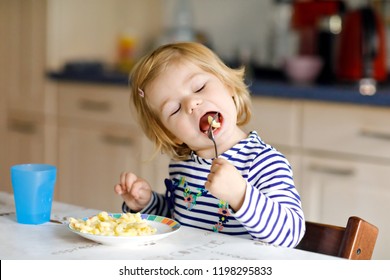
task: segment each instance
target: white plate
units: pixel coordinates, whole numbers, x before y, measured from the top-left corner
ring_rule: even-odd
[[[100,243],[104,245],[119,246],[125,246],[129,245],[133,246],[149,244],[161,239],[165,238],[176,232],[180,229],[181,225],[177,222],[169,218],[153,215],[145,214],[141,214],[141,217],[146,220],[149,225],[157,229],[157,231],[155,234],[146,236],[107,236],[97,235],[86,233],[82,233],[74,229],[68,223],[68,229],[73,232],[87,239]],[[116,218],[120,217],[121,213],[113,213],[112,216]],[[85,221],[89,217],[83,218]]]

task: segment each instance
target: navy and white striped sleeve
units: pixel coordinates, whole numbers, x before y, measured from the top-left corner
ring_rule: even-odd
[[[171,217],[169,212],[167,203],[165,199],[164,195],[160,194],[156,192],[152,192],[152,195],[150,200],[147,206],[140,211],[138,212],[142,213],[156,215],[167,217]],[[122,206],[122,211],[126,213],[126,212],[130,212],[132,213],[136,212],[134,211],[128,207],[124,202]]]
[[[265,150],[257,156],[252,165],[247,180],[246,192],[243,205],[234,215],[254,238],[270,244],[288,247],[295,247],[303,237],[305,230],[304,216],[299,195],[294,185],[291,168],[287,160],[282,154],[271,148]]]

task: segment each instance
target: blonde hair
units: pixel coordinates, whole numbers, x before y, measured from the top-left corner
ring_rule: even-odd
[[[218,78],[229,88],[233,91],[233,97],[237,110],[237,125],[240,126],[247,124],[251,116],[251,105],[250,94],[244,81],[244,68],[236,69],[232,69],[225,65],[217,55],[204,45],[193,42],[183,42],[179,43],[174,43],[161,46],[147,55],[140,59],[134,67],[130,75],[131,89],[131,98],[136,110],[138,120],[146,136],[154,143],[156,150],[168,154],[171,158],[179,160],[187,159],[191,153],[191,149],[185,144],[179,144],[175,143],[173,134],[165,128],[159,118],[158,113],[152,110],[143,94],[147,95],[145,89],[170,63],[182,60],[188,61],[195,64],[203,70],[214,75]]]

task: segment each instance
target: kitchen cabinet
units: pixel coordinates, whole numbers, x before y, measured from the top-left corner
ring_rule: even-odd
[[[0,94],[0,139],[6,139],[7,127],[6,122],[7,116],[6,112],[7,108],[6,103],[6,97],[3,93],[2,94],[3,90],[1,87]],[[6,149],[4,145],[0,145],[0,178],[5,178],[6,174],[4,168],[5,170],[6,162],[6,156],[5,158]],[[4,66],[0,66],[0,88],[5,82],[5,75],[4,77],[5,68]],[[6,183],[5,179],[0,179],[0,189],[3,190],[3,189],[2,185],[6,184],[9,185],[9,183]],[[0,56],[2,57],[3,53],[2,52],[1,45],[0,47]],[[2,22],[0,22],[0,31],[1,29]],[[1,15],[0,17],[0,21],[1,21]],[[8,192],[8,186],[7,188],[6,192],[7,190]],[[5,191],[5,186],[4,189]]]
[[[15,164],[37,162],[44,162],[45,146],[45,137],[44,133],[45,129],[45,125],[42,119],[35,114],[21,113],[17,114],[9,112],[6,126],[5,136],[2,146],[5,147],[4,152],[3,165],[0,171],[0,174],[2,189],[9,192],[12,192],[12,188],[10,178],[10,167]]]
[[[10,177],[10,166],[23,163],[41,163],[56,164],[56,159],[57,149],[56,145],[57,129],[56,117],[54,115],[24,111],[10,110],[6,111],[4,123],[1,126],[0,130],[2,142],[2,148],[0,175],[0,185],[2,190],[13,193]],[[57,197],[55,191],[55,199]]]
[[[129,99],[129,91],[126,87],[101,85],[90,85],[74,83],[59,83],[57,92],[58,98],[58,168],[59,172],[57,188],[58,192],[58,200],[69,203],[114,212],[121,212],[122,199],[114,193],[113,187],[119,180],[120,172],[125,171],[131,171],[154,184],[161,171],[156,163],[148,162],[146,157],[151,145],[145,137],[135,121],[131,111]]]
[[[305,102],[303,106],[302,139],[303,152],[302,163],[302,180],[303,190],[301,194],[305,213],[308,219],[328,223],[338,223],[342,225],[350,215],[357,215],[373,223],[379,227],[379,235],[373,258],[390,258],[387,247],[390,242],[390,226],[387,215],[390,210],[390,189],[388,183],[390,179],[390,128],[386,120],[390,119],[390,110],[385,108],[351,105],[342,105],[333,103]]]
[[[389,107],[380,107],[364,106],[319,102],[305,102],[303,108],[303,119],[302,136],[303,146],[308,150],[327,151],[341,155],[365,158],[369,158],[373,160],[390,160],[390,127],[388,121],[390,118],[390,111]]]
[[[68,125],[64,124],[59,127],[59,135],[58,182],[57,187],[59,200],[65,202],[81,206],[114,212],[121,212],[121,203],[122,199],[114,194],[113,187],[119,180],[119,173],[127,168],[138,172],[137,164],[139,157],[136,147],[136,136],[129,128],[117,129],[113,129],[107,126],[102,126],[98,128],[94,128],[90,126],[76,125]]]
[[[46,60],[46,1],[5,0],[0,2],[0,11],[2,40],[0,50],[2,60],[3,74],[2,86],[7,99],[7,108],[40,113],[45,110],[45,92],[44,87],[45,79],[44,72]]]
[[[290,162],[293,169],[295,184],[301,196],[303,209],[307,220],[335,224],[344,226],[349,216],[356,215],[377,225],[380,231],[373,259],[390,259],[387,246],[390,242],[390,227],[387,216],[390,210],[390,189],[388,183],[390,179],[390,127],[386,120],[390,119],[390,110],[385,107],[378,107],[359,105],[351,105],[328,102],[320,102],[256,96],[253,99],[253,118],[247,129],[256,129],[264,140],[282,152]]]
[[[246,127],[252,130],[257,130],[260,135],[265,141],[286,149],[299,148],[301,139],[300,138],[300,134],[302,103],[296,100],[280,99],[264,97],[257,97],[257,96],[252,99],[252,116],[250,124]]]
[[[344,225],[350,216],[359,216],[376,225],[379,229],[379,233],[373,256],[374,259],[389,259],[388,246],[390,239],[390,226],[388,216],[390,212],[390,197],[389,180],[390,164],[377,163],[366,161],[361,161],[354,159],[338,159],[328,156],[304,156],[302,160],[303,164],[302,171],[303,180],[302,178],[303,191],[301,191],[304,212],[307,220],[316,221],[333,224]]]
[[[0,110],[0,135],[2,140],[0,159],[0,188],[8,192],[12,192],[10,177],[10,168],[12,164],[34,162],[55,164],[55,154],[52,149],[55,142],[55,118],[51,111],[52,106],[51,99],[47,97],[45,89],[45,78],[44,74],[46,51],[46,1],[0,0],[0,32],[1,36],[0,53],[1,62],[0,67]]]
[[[0,177],[4,179],[0,179],[0,190],[5,190],[3,191],[11,192],[10,188],[11,190],[10,182],[6,179],[4,178],[9,178],[9,175],[6,173],[10,171],[5,167],[7,166],[6,159],[6,149],[4,145],[0,145]],[[6,139],[6,130],[5,121],[1,113],[0,114],[0,139]]]

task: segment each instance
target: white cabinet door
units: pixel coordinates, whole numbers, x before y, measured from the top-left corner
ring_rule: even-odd
[[[381,159],[385,158],[390,160],[390,109],[385,107],[362,106],[320,102],[305,102],[303,109],[303,134],[302,139],[305,149],[334,152],[346,156],[354,155]]]
[[[303,209],[307,220],[335,224],[345,226],[349,216],[359,216],[376,225],[379,229],[379,235],[373,257],[375,259],[390,259],[390,225],[388,216],[390,212],[390,190],[389,186],[390,178],[390,163],[379,164],[375,162],[352,160],[345,160],[316,156],[315,157],[307,156],[303,158],[302,172],[303,176],[301,194],[303,205]]]
[[[128,87],[104,85],[92,85],[76,83],[60,83],[58,87],[59,149],[59,159],[60,187],[59,198],[62,201],[108,211],[120,211],[122,199],[114,194],[113,187],[119,180],[120,172],[125,171],[130,171],[147,180],[156,191],[163,193],[165,190],[164,179],[168,177],[168,159],[162,155],[152,160],[153,146],[146,138],[135,120],[129,100],[130,95]]]
[[[278,148],[282,146],[287,147],[296,147],[300,146],[301,120],[301,103],[298,101],[283,99],[260,97],[255,97],[251,99],[253,104],[251,121],[247,126],[247,130],[256,130],[262,139],[268,143],[273,145]]]
[[[114,185],[118,183],[121,171],[132,171],[137,174],[140,170],[142,150],[142,135],[130,112],[129,99],[129,91],[127,87],[100,85],[102,86],[74,83],[60,83],[58,87],[58,172],[59,176],[58,193],[58,199],[64,202],[111,212],[121,212],[122,199],[113,192]]]
[[[95,127],[93,125],[83,126],[82,125],[76,126],[61,126],[59,130],[59,148],[58,169],[59,179],[58,190],[59,200],[65,202],[86,207],[113,212],[121,212],[122,199],[114,193],[114,185],[119,182],[119,177],[121,172],[127,170],[132,170],[137,173],[139,169],[140,156],[139,141],[139,134],[126,127],[113,128],[109,126]]]

